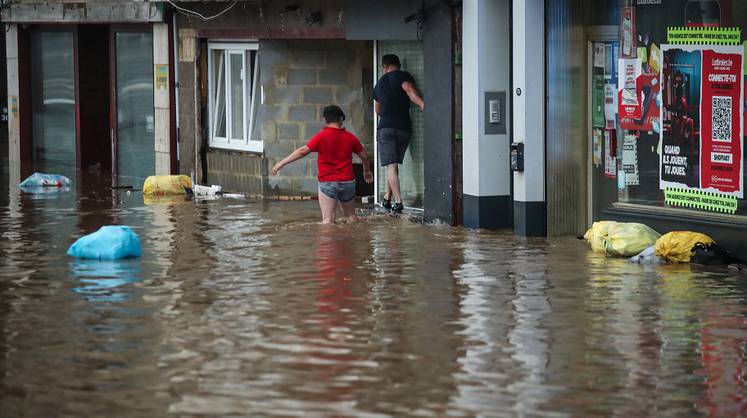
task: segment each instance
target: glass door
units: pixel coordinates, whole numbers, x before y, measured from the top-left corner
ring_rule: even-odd
[[[153,79],[154,70],[153,63],[152,32],[114,32],[115,89],[116,93],[115,155],[117,182],[119,186],[141,187],[145,178],[155,173],[155,123]]]
[[[34,171],[63,174],[72,179],[76,179],[76,115],[74,32],[70,31],[31,31],[31,73],[33,156]]]
[[[613,203],[618,202],[618,165],[622,163],[622,156],[619,150],[622,144],[617,116],[617,67],[618,41],[605,41],[603,42],[589,42],[588,51],[588,79],[589,103],[587,116],[589,129],[589,209],[589,223],[602,219],[603,211],[611,207]]]
[[[411,104],[410,113],[412,128],[410,143],[403,162],[400,167],[399,178],[403,203],[405,207],[419,209],[423,209],[424,183],[424,172],[423,155],[424,151],[423,118],[422,112],[415,105]],[[421,42],[377,41],[376,46],[376,62],[374,68],[378,68],[377,79],[383,75],[381,64],[382,56],[388,54],[396,54],[399,58],[402,65],[402,70],[409,72],[415,80],[417,89],[422,93],[424,87],[423,82],[423,55]],[[377,162],[377,201],[382,201],[386,189],[386,169],[381,167]],[[374,158],[378,159],[378,155]]]

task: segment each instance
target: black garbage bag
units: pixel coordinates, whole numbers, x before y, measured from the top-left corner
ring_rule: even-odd
[[[724,265],[741,263],[741,261],[735,258],[724,248],[714,243],[709,244],[697,243],[692,250],[693,253],[690,262],[695,264],[708,265]]]

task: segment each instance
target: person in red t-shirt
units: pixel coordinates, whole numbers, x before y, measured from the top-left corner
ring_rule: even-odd
[[[324,108],[323,115],[327,126],[311,138],[307,144],[297,149],[273,167],[272,174],[276,175],[284,166],[304,157],[311,152],[318,152],[318,160],[319,202],[324,225],[334,223],[336,213],[337,201],[341,205],[344,217],[350,222],[358,221],[355,212],[355,176],[352,165],[352,153],[357,154],[362,161],[364,178],[367,183],[373,182],[373,176],[369,166],[368,155],[356,136],[344,129],[343,124],[345,116],[342,110],[337,106],[331,105]]]

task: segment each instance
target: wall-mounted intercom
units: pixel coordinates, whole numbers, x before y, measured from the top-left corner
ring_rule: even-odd
[[[484,119],[484,134],[488,135],[503,134],[507,134],[506,119],[506,91],[501,92],[485,92]]]
[[[516,171],[520,172],[524,170],[524,143],[512,143],[510,146],[510,166],[512,171]]]
[[[495,99],[489,101],[489,123],[494,124],[499,124],[501,121],[501,108],[499,100]]]

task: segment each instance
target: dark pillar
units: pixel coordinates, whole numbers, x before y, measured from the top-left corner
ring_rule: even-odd
[[[452,157],[453,127],[453,63],[452,40],[452,13],[451,6],[432,0],[427,8],[423,31],[424,71],[425,84],[424,99],[425,103],[424,122],[424,140],[425,144],[424,167],[425,184],[424,199],[425,218],[429,221],[439,220],[453,225],[453,197],[452,193],[453,173]]]

